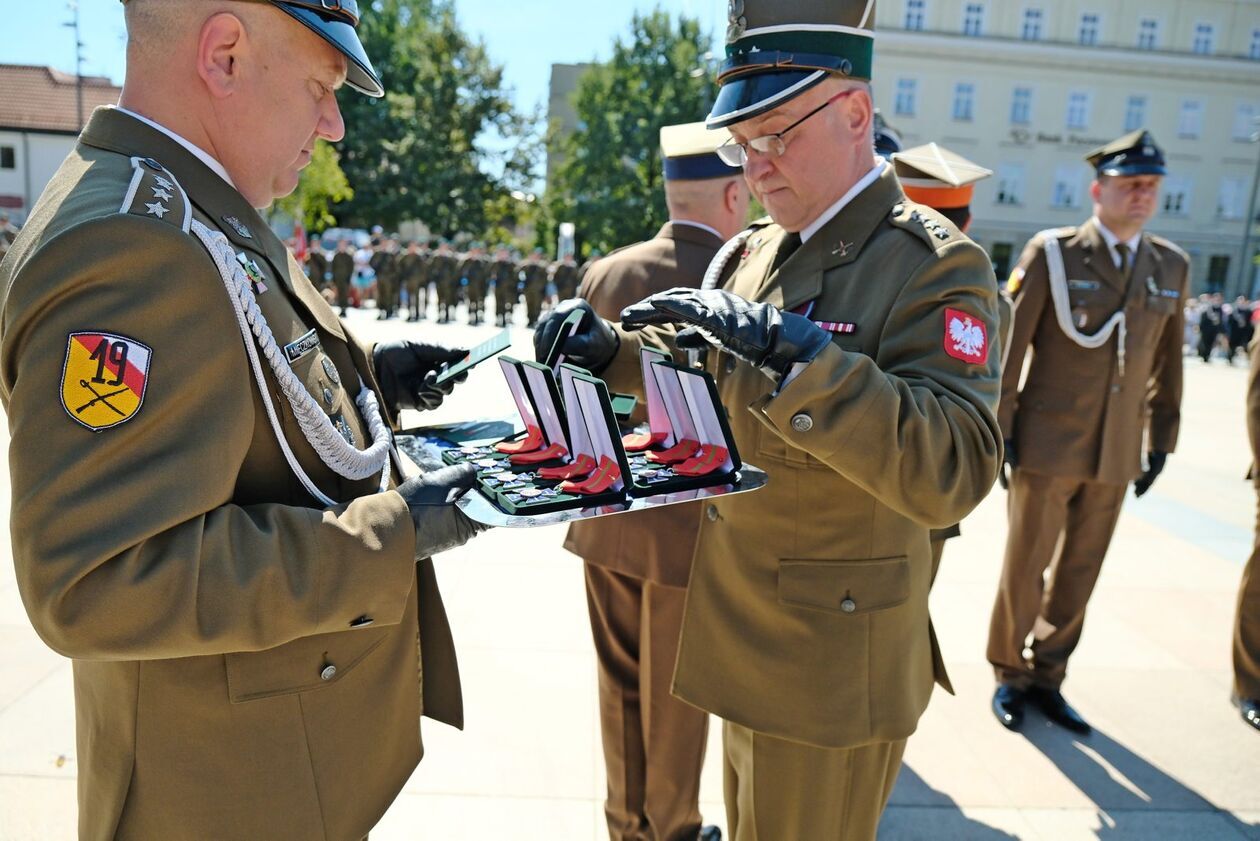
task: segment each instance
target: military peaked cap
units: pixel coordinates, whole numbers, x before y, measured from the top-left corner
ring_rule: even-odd
[[[708,130],[703,122],[661,127],[660,143],[664,164],[664,174],[667,181],[700,180],[738,175],[742,168],[729,166],[718,155],[716,150],[731,140],[730,132],[724,129]]]
[[[1137,130],[1099,148],[1087,155],[1085,160],[1094,167],[1098,175],[1128,176],[1137,175],[1167,175],[1163,151],[1158,147],[1149,131]]]

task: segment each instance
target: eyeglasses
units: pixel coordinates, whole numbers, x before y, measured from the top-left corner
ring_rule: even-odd
[[[747,164],[750,148],[760,154],[774,158],[782,156],[786,151],[786,144],[783,140],[784,136],[832,104],[857,91],[859,88],[851,88],[837,94],[789,126],[779,133],[757,137],[743,143],[730,139],[716,150],[717,154],[728,166],[741,167]]]

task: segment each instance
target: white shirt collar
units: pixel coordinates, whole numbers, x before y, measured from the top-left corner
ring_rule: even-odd
[[[1116,249],[1117,245],[1121,242],[1117,236],[1101,222],[1096,215],[1093,219],[1109,249],[1113,262],[1117,267],[1124,268],[1120,263],[1120,256]],[[1135,235],[1124,243],[1128,246],[1130,257],[1135,259],[1141,238],[1141,230]]]
[[[725,242],[725,238],[714,228],[706,224],[689,220],[671,219],[670,222],[674,225],[684,225],[698,228],[710,233],[716,238]]]
[[[819,217],[800,232],[801,242],[805,243],[834,218],[858,195],[878,179],[882,174],[887,163],[883,159],[879,159],[871,170],[865,175],[845,194]]]
[[[190,152],[231,186],[236,189],[235,185],[227,171],[220,162],[202,149],[168,128],[142,115],[119,106],[114,106],[116,110],[129,116],[147,125],[164,134]]]

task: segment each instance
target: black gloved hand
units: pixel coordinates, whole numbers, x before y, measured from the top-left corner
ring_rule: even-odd
[[[568,362],[597,374],[601,373],[615,357],[620,344],[620,339],[609,323],[597,315],[589,303],[582,298],[573,298],[561,302],[540,319],[534,335],[535,358],[541,362],[545,360],[557,338],[562,324],[574,310],[584,312],[583,320],[565,342],[562,351]]]
[[[404,409],[433,410],[453,391],[455,384],[466,380],[466,373],[440,385],[435,382],[445,365],[462,360],[468,354],[467,350],[419,343],[406,340],[377,343],[373,352],[373,361],[381,391],[387,405],[394,412]]]
[[[794,313],[784,312],[769,304],[751,302],[723,290],[700,290],[688,288],[676,288],[652,296],[622,311],[622,324],[629,330],[652,324],[676,323],[688,326],[676,337],[677,346],[688,349],[701,349],[711,344],[764,371],[773,378],[782,379],[795,363],[808,363],[830,343],[830,334],[805,317]]]
[[[1011,478],[1015,469],[1018,465],[1017,455],[1014,446],[1014,441],[1011,439],[1004,439],[1003,462],[999,470],[998,479],[999,485],[1005,490],[1009,490]]]
[[[469,464],[460,464],[439,469],[408,480],[397,489],[407,503],[416,529],[415,558],[419,560],[462,545],[488,527],[471,519],[454,505],[460,496],[476,485],[476,468]]]
[[[1168,454],[1160,451],[1150,451],[1147,455],[1148,468],[1134,483],[1135,495],[1140,498],[1147,492],[1164,468]]]

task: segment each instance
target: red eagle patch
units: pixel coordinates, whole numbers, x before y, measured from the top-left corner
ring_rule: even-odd
[[[945,312],[944,349],[949,356],[970,364],[983,365],[987,360],[989,346],[986,327],[983,321],[959,310],[947,308]]]

